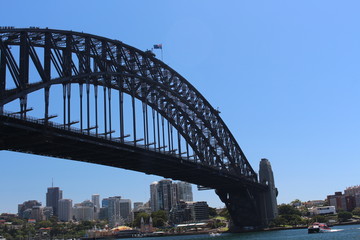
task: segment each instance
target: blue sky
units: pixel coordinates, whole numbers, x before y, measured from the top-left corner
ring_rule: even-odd
[[[360,31],[358,26],[360,19],[358,12],[360,5],[358,1],[253,1],[213,1],[209,0],[159,1],[135,0],[79,1],[24,1],[1,1],[0,25],[20,27],[36,26],[85,32],[119,40],[142,50],[150,49],[156,43],[163,43],[163,60],[196,87],[214,107],[221,111],[221,116],[235,137],[253,167],[257,172],[260,159],[265,157],[271,161],[279,193],[278,203],[287,203],[295,199],[306,200],[324,199],[328,195],[359,183],[358,171],[360,166]],[[149,184],[160,177],[113,168],[65,160],[1,151],[0,156],[1,171],[0,198],[0,212],[17,212],[17,204],[30,199],[37,199],[45,203],[46,188],[51,185],[51,180],[64,191],[64,197],[73,199],[75,203],[88,199],[95,193],[99,193],[101,198],[117,195],[137,201],[147,201],[149,197]],[[194,187],[195,201],[206,200],[213,207],[224,206],[212,191],[197,192]]]

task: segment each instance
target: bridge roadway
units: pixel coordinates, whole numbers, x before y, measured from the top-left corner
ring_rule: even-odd
[[[262,184],[250,181],[242,176],[235,176],[215,168],[206,166],[180,158],[173,154],[161,152],[153,150],[148,150],[139,146],[136,147],[131,144],[122,143],[118,141],[111,140],[86,134],[74,128],[66,129],[61,125],[56,125],[52,124],[44,125],[42,120],[31,118],[21,119],[18,117],[5,115],[0,115],[0,149],[47,156],[80,161],[137,171],[149,174],[157,175],[176,180],[180,180],[210,188],[224,190],[237,188],[242,189],[246,188],[261,191],[266,191],[268,187]]]

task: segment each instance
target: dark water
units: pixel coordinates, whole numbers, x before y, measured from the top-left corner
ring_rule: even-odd
[[[346,226],[336,226],[331,228],[334,230],[339,230],[341,231],[326,233],[308,234],[307,229],[285,230],[278,231],[260,232],[251,233],[231,234],[223,234],[220,236],[213,237],[209,235],[194,235],[188,236],[160,237],[144,238],[144,240],[164,240],[162,239],[171,240],[188,240],[192,239],[199,240],[207,239],[220,240],[235,240],[239,239],[254,240],[299,240],[301,239],[320,240],[324,239],[329,240],[360,240],[360,225],[348,225]]]

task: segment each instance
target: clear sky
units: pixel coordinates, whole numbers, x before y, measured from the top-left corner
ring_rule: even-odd
[[[256,172],[261,158],[268,158],[271,162],[279,192],[278,203],[288,203],[295,199],[304,201],[322,199],[336,191],[343,191],[346,187],[360,184],[359,174],[360,162],[360,1],[302,0],[289,1],[187,0],[178,1],[140,0],[125,1],[121,0],[95,1],[91,0],[61,1],[36,0],[32,1],[0,0],[0,26],[30,27],[35,26],[84,32],[119,40],[142,50],[150,49],[153,44],[163,43],[163,61],[181,74],[201,92],[214,108],[219,108],[221,116],[235,137]],[[76,203],[91,198],[91,194],[99,193],[102,198],[117,195],[136,201],[149,201],[149,183],[162,179],[160,177],[114,168],[72,161],[1,151],[0,156],[0,212],[17,212],[17,204],[34,199],[45,203],[45,194],[52,181],[63,190],[64,198],[71,198]],[[199,192],[194,188],[194,201],[206,200],[213,207],[224,206],[212,190]]]

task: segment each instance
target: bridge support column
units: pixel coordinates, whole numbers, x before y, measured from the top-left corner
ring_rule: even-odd
[[[248,230],[254,228],[258,228],[264,226],[262,212],[263,214],[263,208],[262,193],[257,193],[253,192],[249,189],[243,188],[244,189],[222,190],[216,190],[217,195],[220,197],[221,201],[225,203],[231,218],[229,229],[232,232],[239,232]]]
[[[270,163],[267,159],[262,159],[260,163],[259,176],[259,182],[262,184],[267,186],[267,190],[259,190],[247,187],[241,188],[240,189],[236,188],[217,189],[216,193],[225,204],[231,217],[230,228],[230,232],[237,232],[246,231],[252,229],[262,228],[268,225],[272,220],[278,216],[277,203],[276,198],[278,193],[275,187],[274,179],[272,169]]]

